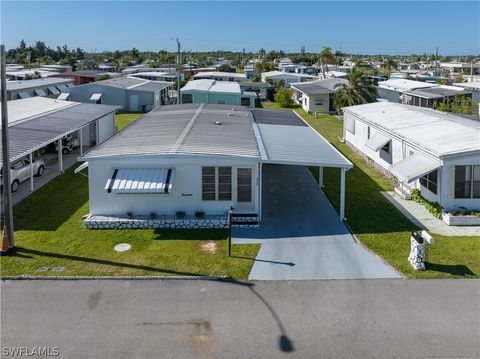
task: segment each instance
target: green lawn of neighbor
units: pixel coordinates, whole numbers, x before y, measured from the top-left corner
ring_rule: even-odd
[[[182,275],[223,275],[236,279],[247,279],[260,245],[232,245],[232,257],[228,257],[228,231],[224,230],[88,230],[83,227],[82,216],[88,213],[88,179],[80,174],[74,174],[72,168],[63,175],[57,177],[14,207],[15,251],[10,255],[0,258],[0,276],[25,275],[155,275],[165,276]],[[143,114],[121,114],[116,117],[118,129],[127,125]],[[210,239],[218,242],[218,253],[210,254],[201,250],[201,246]],[[126,242],[132,245],[131,250],[119,254],[113,250],[114,245]],[[38,267],[66,267],[64,272],[37,271]]]
[[[135,120],[145,114],[143,113],[122,113],[120,114],[116,114],[115,118],[115,122],[118,130],[122,129],[131,123]]]
[[[348,224],[361,243],[374,252],[406,276],[412,278],[480,277],[480,237],[450,237],[434,234],[437,243],[430,249],[426,272],[413,270],[407,260],[410,246],[410,231],[418,229],[382,195],[379,191],[393,191],[393,184],[385,176],[362,158],[345,144],[341,143],[339,139],[342,135],[343,122],[334,116],[326,115],[315,116],[307,113],[302,109],[294,110],[338,149],[354,164],[354,168],[348,171],[346,177],[346,216]],[[325,192],[338,211],[339,197],[339,170],[326,168],[324,172]],[[318,168],[312,168],[312,172],[318,177]]]

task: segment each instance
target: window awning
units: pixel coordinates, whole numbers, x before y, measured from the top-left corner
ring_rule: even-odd
[[[390,167],[390,172],[394,175],[399,179],[404,182],[410,183],[423,176],[441,167],[440,163],[423,155],[416,153],[409,157],[398,162]]]
[[[71,83],[70,83],[66,85],[68,88],[73,87],[75,87],[75,85]]]
[[[49,87],[48,88],[48,89],[52,95],[56,95],[60,94],[60,92],[56,87],[52,86],[51,86]]]
[[[383,134],[379,133],[378,133],[369,138],[365,145],[374,151],[378,151],[389,142],[391,141],[391,138]]]
[[[56,86],[58,90],[62,91],[68,88],[66,87],[68,86],[61,84],[63,85],[60,85]]]
[[[101,93],[95,93],[90,97],[90,101],[96,101],[100,100],[103,94]]]
[[[174,174],[172,169],[158,168],[139,168],[135,169],[115,169],[111,177],[107,182],[105,186],[105,190],[110,193],[129,194],[151,194],[170,193],[173,187]]]
[[[70,95],[70,93],[62,93],[56,98],[59,100],[68,100],[68,99]]]
[[[21,99],[29,98],[31,97],[29,93],[27,92],[19,92],[18,95]]]
[[[46,94],[44,90],[42,89],[35,89],[34,91],[37,96],[46,96]]]

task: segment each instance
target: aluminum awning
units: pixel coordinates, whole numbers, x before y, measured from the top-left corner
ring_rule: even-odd
[[[67,84],[66,83],[67,88],[75,87],[75,85],[71,83]]]
[[[56,95],[60,94],[60,92],[56,87],[52,86],[51,86],[49,87],[48,88],[48,89],[52,95]]]
[[[29,98],[32,96],[27,92],[21,91],[23,92],[19,92],[18,95],[21,98],[19,99],[24,99]]]
[[[67,86],[63,84],[56,86],[59,91],[60,89],[61,93],[62,91],[67,89]]]
[[[56,98],[59,100],[68,100],[68,99],[70,95],[70,93],[62,93]]]
[[[390,167],[390,172],[396,176],[399,179],[404,182],[410,183],[427,174],[441,167],[440,163],[423,155],[416,153],[409,157],[398,162]]]
[[[378,151],[389,142],[391,141],[391,138],[381,133],[376,133],[366,142],[366,146],[373,150],[377,152]]]
[[[90,101],[96,101],[100,100],[103,94],[101,93],[95,93],[90,97]]]
[[[173,187],[174,175],[173,169],[159,168],[138,168],[134,169],[116,169],[114,170],[111,178],[107,180],[105,187],[108,193],[129,194],[165,194],[170,193]]]
[[[37,96],[46,96],[46,94],[44,90],[42,89],[35,89],[34,92]]]

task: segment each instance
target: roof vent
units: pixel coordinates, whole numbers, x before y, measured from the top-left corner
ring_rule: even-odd
[[[219,121],[217,121],[216,120],[215,125],[221,125],[223,124]]]

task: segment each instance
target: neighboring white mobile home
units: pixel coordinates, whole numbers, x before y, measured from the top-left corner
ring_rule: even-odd
[[[333,101],[333,97],[336,91],[338,91],[344,84],[348,84],[348,80],[332,78],[330,79],[313,81],[301,83],[293,83],[289,86],[295,91],[293,96],[295,101],[302,106],[305,111],[311,113],[328,113],[335,112]]]
[[[353,146],[398,180],[398,191],[408,195],[414,189],[418,189],[427,200],[439,203],[445,211],[463,208],[474,210],[480,209],[480,122],[455,115],[424,108],[388,102],[380,102],[344,108],[344,140]]]

